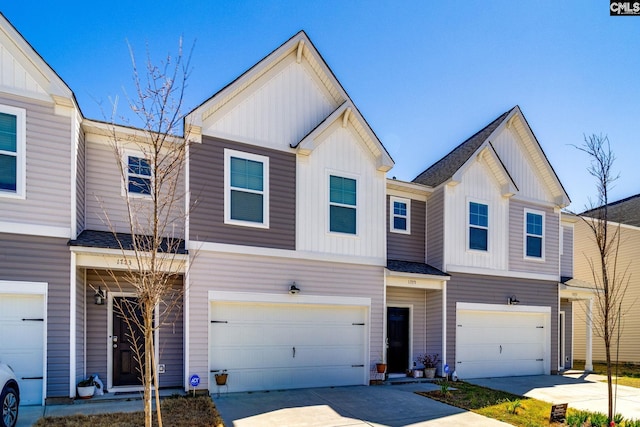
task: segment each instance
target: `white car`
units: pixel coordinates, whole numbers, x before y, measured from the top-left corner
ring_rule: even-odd
[[[0,396],[0,403],[2,407],[2,413],[0,419],[0,427],[14,427],[16,424],[18,416],[19,398],[19,389],[16,376],[10,366],[4,363],[0,362],[0,385],[2,389]]]

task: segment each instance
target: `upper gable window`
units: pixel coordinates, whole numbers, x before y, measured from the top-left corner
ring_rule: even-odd
[[[0,105],[0,196],[19,198],[25,198],[25,182],[26,170],[25,151],[26,111],[23,109],[7,106]]]
[[[126,162],[127,166],[126,171],[126,182],[128,194],[133,195],[138,195],[147,196],[151,195],[152,186],[151,188],[152,173],[150,163],[148,160],[141,156],[133,155],[126,155]]]
[[[544,259],[544,212],[525,210],[525,257],[529,258]]]
[[[397,233],[410,234],[410,199],[394,197],[390,197],[390,211],[389,215],[390,219],[390,231]]]
[[[474,202],[470,202],[469,205],[469,249],[475,250],[486,251],[488,250],[488,205]]]
[[[331,232],[353,234],[357,234],[357,181],[353,179],[334,175],[330,175],[329,184],[330,189],[329,212],[330,219],[329,222]]]
[[[233,150],[225,149],[225,223],[248,226],[268,228],[269,224],[269,158],[267,157]]]

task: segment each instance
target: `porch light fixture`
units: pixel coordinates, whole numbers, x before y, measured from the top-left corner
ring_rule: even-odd
[[[300,290],[296,285],[295,280],[291,285],[289,289],[289,294],[293,294],[291,295],[297,294],[301,291]]]
[[[515,295],[511,295],[513,296],[508,297],[508,305],[518,305],[520,302],[516,297]]]
[[[94,297],[94,304],[97,305],[104,305],[105,301],[105,292],[99,286],[98,290],[96,290]]]

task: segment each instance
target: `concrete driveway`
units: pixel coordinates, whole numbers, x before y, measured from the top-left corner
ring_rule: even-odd
[[[501,378],[493,378],[466,380],[467,382],[499,390],[503,390],[515,394],[529,397],[553,403],[568,403],[571,408],[608,413],[607,383],[597,381],[606,378],[600,375],[577,373],[565,375],[509,377]],[[640,419],[640,389],[618,385],[615,412],[622,414],[625,418]]]
[[[273,426],[335,427],[348,426],[352,427],[363,426],[456,426],[461,427],[470,426],[509,426],[507,424],[447,405],[416,394],[413,392],[434,390],[439,387],[427,383],[386,386],[361,386],[244,393],[223,394],[218,398],[214,396],[214,401],[225,422],[226,427]]]

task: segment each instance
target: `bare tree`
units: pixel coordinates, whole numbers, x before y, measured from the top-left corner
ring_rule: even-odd
[[[608,416],[610,422],[614,418],[614,396],[612,382],[612,367],[614,362],[612,351],[617,341],[621,327],[620,322],[622,315],[622,304],[629,282],[628,267],[618,266],[621,237],[619,224],[611,224],[609,220],[609,191],[619,176],[612,171],[615,156],[611,149],[608,137],[594,134],[584,138],[584,144],[577,148],[590,156],[591,161],[588,171],[596,180],[596,190],[597,198],[595,202],[591,200],[585,212],[579,216],[585,223],[597,248],[596,258],[587,258],[596,292],[595,305],[592,321],[594,333],[603,339],[606,359],[608,392]]]
[[[185,284],[182,278],[188,265],[183,239],[187,209],[185,186],[185,169],[189,135],[182,128],[184,95],[189,72],[190,53],[184,58],[181,39],[176,57],[169,55],[158,65],[153,64],[149,51],[144,69],[139,71],[131,45],[129,49],[132,63],[135,94],[126,98],[139,126],[124,128],[115,124],[116,101],[114,107],[109,132],[110,142],[124,187],[126,210],[126,227],[109,218],[107,209],[104,214],[125,260],[124,270],[107,270],[111,281],[120,289],[134,290],[135,299],[120,299],[113,309],[126,321],[130,331],[127,338],[135,354],[144,390],[145,426],[150,427],[153,419],[152,402],[152,387],[155,387],[157,422],[162,427],[158,388],[158,373],[156,369],[154,332],[179,314]],[[133,149],[137,155],[133,158],[127,155]]]

